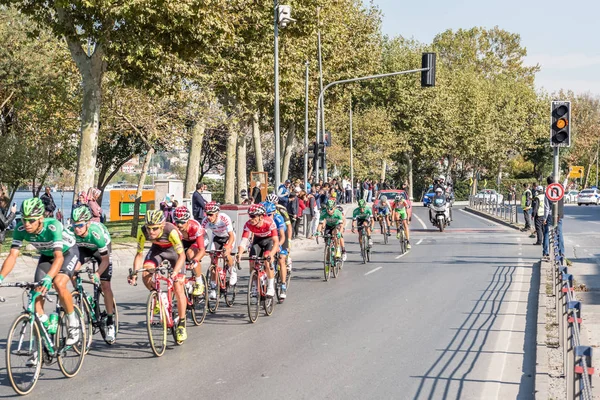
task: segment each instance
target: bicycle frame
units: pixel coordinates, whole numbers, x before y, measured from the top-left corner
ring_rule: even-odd
[[[263,276],[264,278],[265,282],[267,278],[265,268],[265,264],[266,258],[262,257],[253,256],[248,259],[252,261],[253,266],[252,268],[257,272],[259,285],[258,284],[259,289],[259,293],[262,298],[266,297],[266,285],[262,285],[261,282],[263,282]]]
[[[172,329],[174,325],[173,312],[173,306],[172,299],[174,291],[174,283],[172,278],[169,275],[165,276],[158,273],[161,272],[157,269],[154,273],[154,289],[158,294],[159,300],[162,301],[162,295],[164,292],[162,288],[161,282],[165,282],[167,286],[167,308],[165,313],[167,320],[167,327]],[[167,274],[171,271],[167,270]]]
[[[211,250],[206,253],[210,253],[211,262],[211,266],[216,266],[216,271],[220,277],[220,290],[226,290],[226,272],[229,267],[227,264],[227,261],[222,250]],[[223,260],[223,264],[226,265],[224,269],[219,260]]]

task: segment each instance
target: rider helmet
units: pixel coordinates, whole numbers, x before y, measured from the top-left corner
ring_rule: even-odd
[[[252,205],[251,205],[248,211],[248,214],[251,216],[258,216],[263,215],[267,212],[262,204],[254,204]]]
[[[443,189],[438,187],[438,188],[435,189],[435,193],[437,194],[438,193],[443,193]]]
[[[188,208],[184,206],[181,206],[174,209],[174,218],[176,222],[180,222],[184,223],[188,221],[191,217],[191,213],[189,212]]]
[[[164,214],[163,211],[159,210],[148,210],[145,215],[145,224],[148,225],[157,225],[161,224],[166,221],[164,220],[166,219]]]
[[[394,200],[397,201],[397,202],[402,200],[402,197],[400,195],[396,195]]]
[[[277,204],[279,200],[279,197],[274,193],[272,193],[268,195],[267,194],[266,201],[270,202],[274,204]]]
[[[358,204],[359,208],[365,208],[366,206],[366,201],[363,199],[359,199]]]
[[[214,214],[220,211],[220,205],[216,201],[212,201],[208,203],[207,203],[205,208],[205,212],[208,214]]]
[[[273,203],[269,201],[264,201],[266,202],[260,203],[264,206],[266,213],[268,215],[272,214],[276,212],[276,205]]]
[[[438,179],[440,182],[444,182],[445,181],[445,177],[442,175],[440,175]]]
[[[81,206],[74,209],[73,208],[72,215],[72,219],[74,223],[82,222],[86,222],[90,220],[91,220],[92,216],[91,212],[88,206]]]
[[[328,210],[332,210],[336,208],[336,201],[331,199],[327,201],[326,206]]]
[[[43,202],[40,198],[32,198],[24,201],[21,206],[21,214],[23,218],[39,218],[44,215],[45,209]]]

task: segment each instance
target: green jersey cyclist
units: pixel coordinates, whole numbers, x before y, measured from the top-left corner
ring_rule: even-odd
[[[345,261],[347,257],[344,240],[342,233],[344,228],[344,218],[342,212],[338,209],[337,209],[335,200],[328,200],[325,205],[325,209],[321,212],[319,221],[320,221],[317,231],[317,236],[322,234],[326,235],[330,234],[334,239],[335,247],[338,248],[338,238],[342,251],[341,258]]]
[[[366,227],[366,232],[368,240],[368,245],[370,248],[373,244],[371,237],[371,233],[373,226],[373,218],[372,211],[367,205],[365,199],[360,199],[358,202],[358,207],[354,209],[353,213],[352,222],[352,233],[356,233],[355,232],[357,225],[364,226]],[[359,231],[359,236],[358,240],[361,241],[362,237],[362,231]]]

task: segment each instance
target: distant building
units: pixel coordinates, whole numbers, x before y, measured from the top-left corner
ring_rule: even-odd
[[[138,171],[139,169],[139,158],[137,157],[133,157],[132,159],[128,161],[121,167],[121,171],[125,173],[134,173]]]

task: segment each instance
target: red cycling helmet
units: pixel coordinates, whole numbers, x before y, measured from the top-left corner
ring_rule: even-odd
[[[184,206],[181,206],[174,209],[174,217],[175,221],[180,222],[187,222],[191,217],[191,215],[188,209]]]
[[[220,211],[220,204],[214,201],[210,201],[212,202],[208,202],[205,207],[205,212],[208,214],[214,214]]]
[[[256,216],[265,215],[266,213],[266,211],[263,205],[261,204],[254,204],[252,205],[251,205],[248,211],[248,214],[251,216]]]

